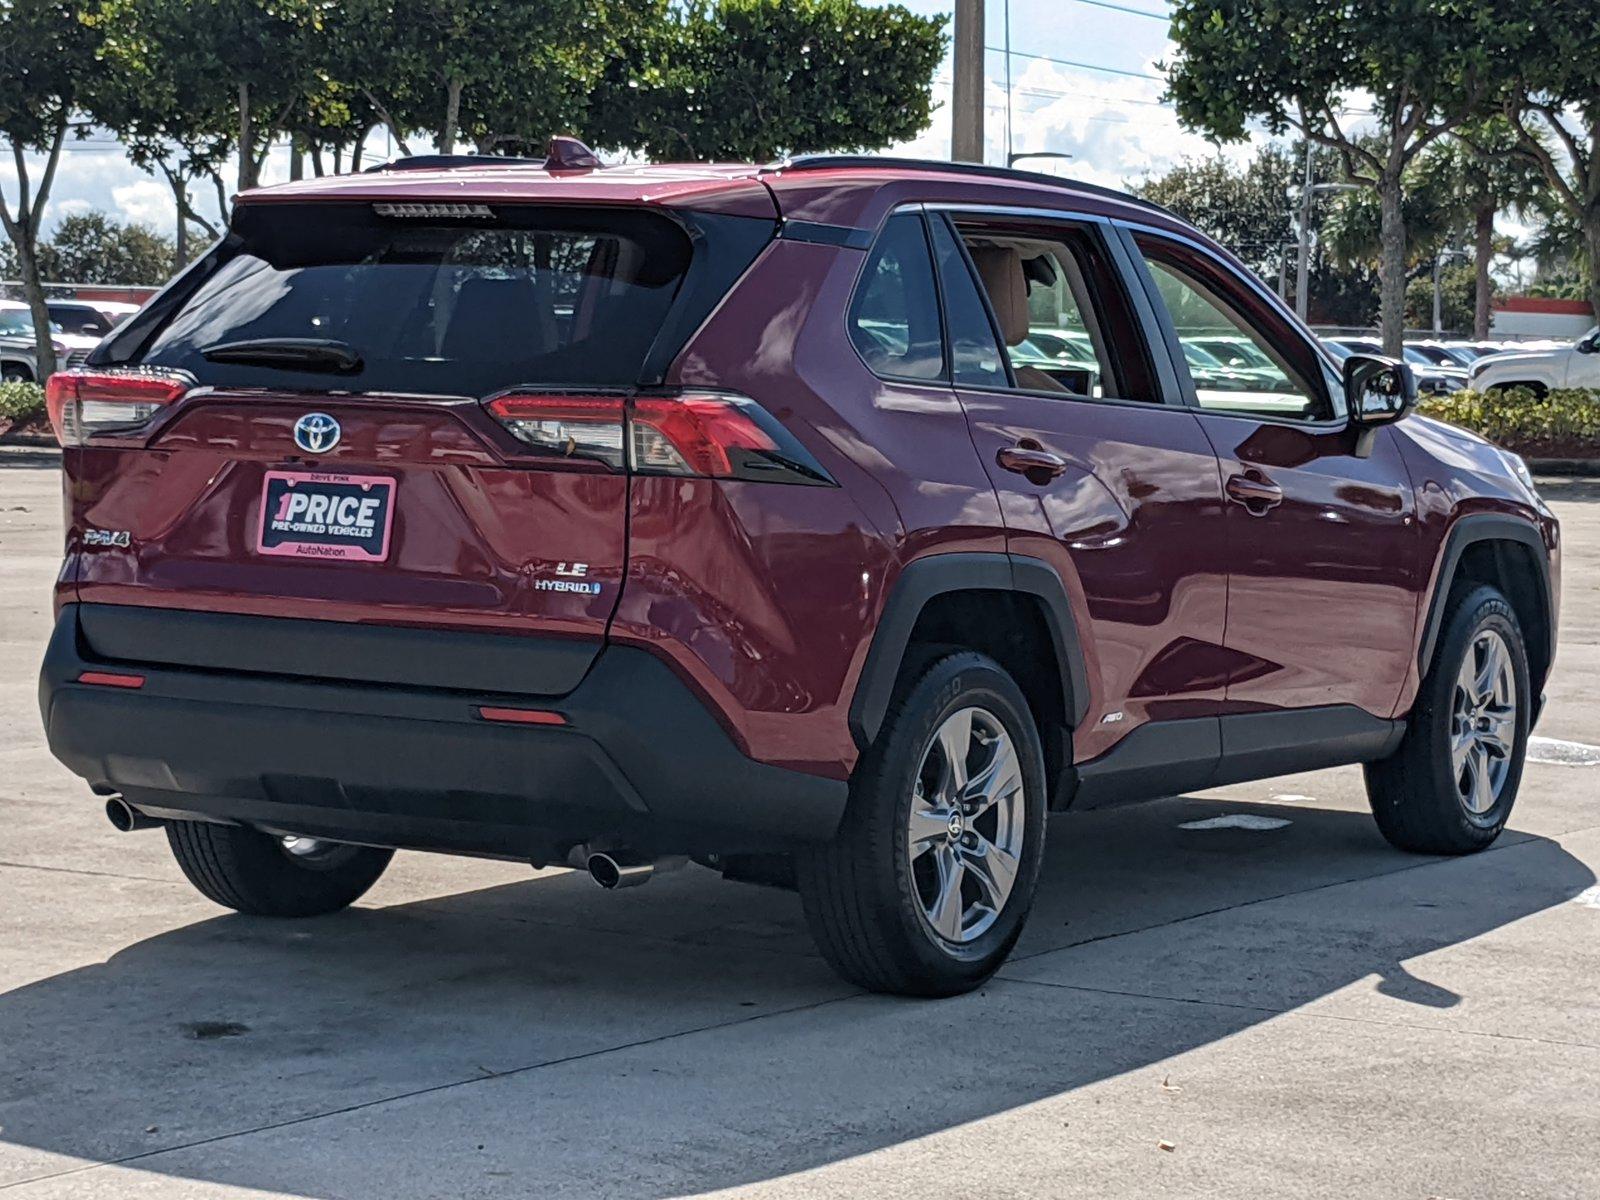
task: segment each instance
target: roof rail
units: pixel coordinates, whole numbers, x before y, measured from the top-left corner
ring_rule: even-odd
[[[405,156],[364,168],[363,173],[415,170],[434,170],[460,167],[521,165],[544,166],[546,160],[540,159],[472,154],[427,154]]]
[[[1162,205],[1116,189],[1055,175],[975,163],[909,158],[881,155],[839,154],[805,154],[767,164],[762,171],[835,169],[840,168],[879,168],[946,173],[1044,184],[1116,200],[1171,216],[1177,216]]]
[[[405,156],[364,169],[366,173],[392,171],[446,169],[463,167],[519,165],[534,166],[553,171],[588,171],[602,168],[604,164],[590,148],[577,138],[565,135],[555,135],[548,142],[547,157],[542,159],[476,154],[438,154]]]

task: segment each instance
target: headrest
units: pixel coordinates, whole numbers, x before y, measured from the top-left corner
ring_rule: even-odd
[[[1017,345],[1027,337],[1029,329],[1028,288],[1020,251],[1008,247],[981,245],[971,247],[971,255],[996,315],[1006,345]]]

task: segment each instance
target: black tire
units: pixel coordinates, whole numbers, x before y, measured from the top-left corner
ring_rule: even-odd
[[[1039,736],[1024,696],[1010,676],[993,660],[975,652],[942,650],[909,666],[872,747],[863,755],[854,774],[846,816],[834,841],[796,855],[796,875],[808,923],[824,958],[847,980],[873,991],[915,996],[951,996],[977,988],[999,968],[1019,938],[1036,890],[1044,843],[1046,808],[1046,776]],[[986,930],[963,944],[944,940],[929,926],[908,852],[908,826],[913,796],[931,741],[949,716],[972,706],[996,718],[1016,749],[1022,782],[1021,815],[1022,841],[1014,885]]]
[[[34,382],[34,373],[25,366],[11,365],[7,364],[0,372],[0,382],[10,383],[17,382]]]
[[[188,821],[170,821],[165,826],[170,847],[185,876],[203,895],[220,905],[250,915],[280,917],[306,917],[335,912],[357,900],[380,877],[392,857],[393,850],[320,842],[310,854],[293,854],[281,838],[243,827]]]
[[[1529,728],[1530,686],[1525,644],[1515,613],[1503,595],[1491,586],[1467,583],[1456,588],[1449,597],[1434,658],[1420,688],[1400,747],[1390,758],[1365,765],[1366,786],[1373,814],[1384,837],[1398,849],[1425,854],[1459,855],[1483,850],[1498,837],[1512,810],[1520,782]],[[1485,632],[1498,634],[1509,654],[1516,694],[1511,753],[1506,757],[1504,779],[1492,805],[1479,814],[1463,799],[1462,786],[1452,760],[1451,746],[1458,676],[1467,655]]]

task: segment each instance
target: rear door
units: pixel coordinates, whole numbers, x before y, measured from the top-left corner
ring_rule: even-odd
[[[672,312],[691,259],[690,240],[676,222],[654,212],[476,204],[261,203],[241,206],[230,237],[177,298],[120,329],[96,357],[113,384],[129,367],[178,385],[144,423],[117,423],[124,398],[89,395],[69,406],[82,445],[68,451],[73,508],[68,557],[83,601],[564,636],[600,644],[625,570],[628,491],[621,412]]]
[[[1072,741],[1076,761],[1096,758],[1147,721],[1191,719],[1194,744],[1172,737],[1172,757],[1207,769],[1217,750],[1215,717],[1223,702],[1227,668],[1223,647],[1227,580],[1220,550],[1223,520],[1216,459],[1191,410],[1167,403],[1142,331],[1149,314],[1137,312],[1111,248],[1094,224],[960,212],[934,215],[934,232],[958,389],[979,453],[1002,500],[1011,552],[1043,560],[1057,571],[1073,595],[1088,675],[1088,710]],[[1064,348],[1054,356],[1022,353],[1033,327],[1054,332]],[[1200,775],[1166,779],[1174,789],[1200,782]]]

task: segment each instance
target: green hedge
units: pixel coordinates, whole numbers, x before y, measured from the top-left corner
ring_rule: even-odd
[[[0,382],[0,421],[18,421],[45,412],[44,390],[39,384],[30,382]]]
[[[1522,387],[1486,393],[1463,391],[1447,396],[1425,398],[1418,407],[1420,412],[1476,432],[1507,449],[1530,456],[1600,458],[1600,391],[1588,389],[1554,389],[1543,398]]]

